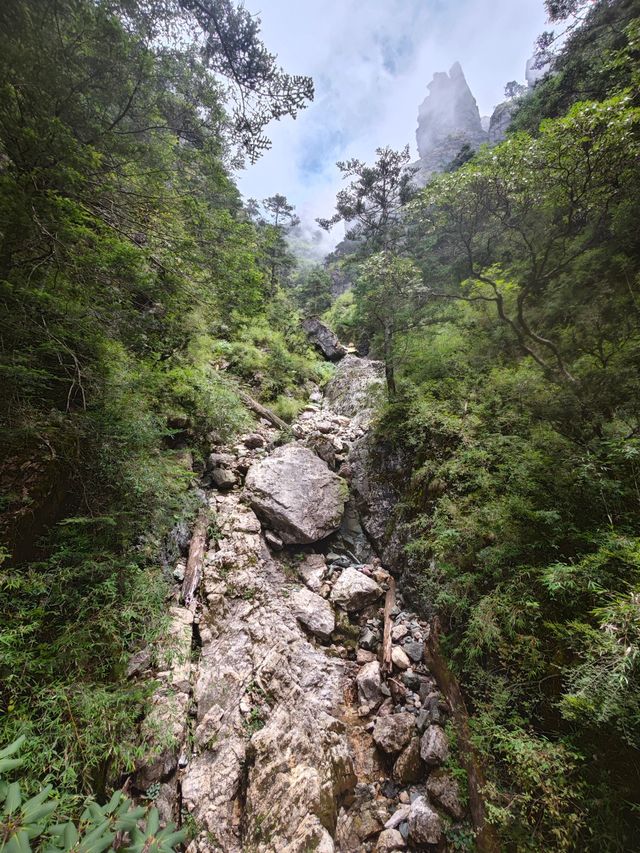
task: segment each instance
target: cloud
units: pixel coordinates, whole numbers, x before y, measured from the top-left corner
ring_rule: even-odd
[[[399,149],[409,142],[415,152],[416,112],[434,72],[447,69],[459,59],[482,114],[488,114],[503,97],[504,84],[511,79],[523,80],[526,59],[531,55],[533,42],[546,23],[542,0],[335,0],[245,0],[248,9],[261,15],[263,40],[288,72],[312,75],[316,88],[316,101],[294,121],[290,119],[272,123],[268,131],[274,145],[259,162],[237,176],[244,196],[262,198],[281,191],[295,204],[304,222],[332,213],[335,194],[341,183],[335,161],[349,157],[372,160],[376,148],[387,144]],[[326,244],[329,249],[342,235],[338,226]]]

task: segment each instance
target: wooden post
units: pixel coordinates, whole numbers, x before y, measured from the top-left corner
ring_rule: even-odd
[[[383,655],[382,666],[384,675],[389,675],[392,670],[392,638],[391,634],[392,628],[392,621],[391,614],[395,605],[396,587],[395,579],[390,576],[388,589],[386,595],[384,609],[383,651]]]
[[[191,539],[182,592],[183,601],[186,607],[190,607],[194,599],[201,577],[207,540],[209,513],[203,509],[199,514],[195,524]]]

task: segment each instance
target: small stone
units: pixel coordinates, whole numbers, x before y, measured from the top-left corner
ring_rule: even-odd
[[[175,580],[181,583],[184,580],[186,568],[186,561],[180,559],[176,564],[173,572],[173,576]]]
[[[319,592],[326,574],[327,570],[325,559],[322,554],[308,554],[299,566],[298,571],[308,588],[315,592]]]
[[[424,796],[418,796],[411,805],[409,817],[408,821],[409,825],[409,837],[412,842],[418,845],[427,844],[438,844],[442,837],[442,826],[440,818],[436,811],[430,806]]]
[[[408,627],[403,623],[395,625],[392,629],[391,634],[393,641],[397,642],[403,639],[408,633]]]
[[[387,821],[385,824],[385,829],[392,829],[396,828],[404,821],[408,819],[411,810],[410,805],[406,804],[399,807]]]
[[[272,550],[279,551],[283,549],[283,543],[281,539],[273,531],[265,530],[264,537],[267,544]]]
[[[225,490],[232,488],[237,482],[237,477],[233,471],[223,468],[214,468],[211,473],[212,482],[220,489]]]
[[[442,764],[447,758],[449,754],[449,746],[447,736],[442,728],[436,725],[430,725],[422,737],[421,744],[421,757],[429,766],[436,766]]]
[[[367,649],[358,648],[356,652],[356,662],[360,665],[368,663],[375,660],[375,654],[371,651],[365,650]]]
[[[379,853],[390,853],[394,851],[402,849],[406,847],[406,843],[400,832],[395,829],[385,829],[378,838],[376,850]]]
[[[348,567],[341,574],[333,588],[330,599],[335,603],[343,607],[348,611],[357,611],[378,599],[382,593],[381,587],[373,580],[355,569]]]
[[[410,662],[409,658],[403,649],[399,646],[394,646],[392,650],[391,656],[393,664],[399,669],[404,670],[408,669],[410,666]]]
[[[418,713],[416,720],[416,725],[419,731],[423,732],[430,720],[430,715],[429,711],[425,709],[421,709]]]
[[[387,753],[396,753],[401,751],[410,740],[415,729],[415,722],[412,715],[405,713],[399,713],[377,718],[373,733],[373,738],[377,745]]]
[[[398,795],[398,785],[388,779],[383,782],[381,786],[380,791],[381,794],[388,799],[395,799]]]
[[[364,650],[374,651],[377,647],[379,643],[379,639],[377,633],[367,626],[360,636],[359,644]]]
[[[404,804],[408,804],[410,803],[410,799],[409,794],[405,791],[401,791],[400,795],[399,796],[399,801]]]
[[[246,447],[250,449],[254,449],[261,448],[265,446],[265,439],[261,434],[257,433],[252,433],[247,435],[243,437],[243,442]]]
[[[424,650],[424,644],[417,642],[406,642],[403,647],[408,656],[413,662],[417,663],[422,662]]]
[[[374,660],[362,666],[356,678],[358,697],[361,706],[364,706],[371,710],[382,702],[380,666],[378,661]]]

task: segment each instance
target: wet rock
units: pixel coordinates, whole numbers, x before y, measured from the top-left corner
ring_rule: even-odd
[[[447,736],[442,728],[437,725],[430,725],[423,735],[421,742],[421,757],[429,766],[436,766],[442,764],[447,758],[449,754],[449,746]]]
[[[377,745],[386,752],[391,754],[399,752],[405,747],[410,740],[415,730],[415,721],[412,715],[404,712],[376,718],[373,734],[373,738]]]
[[[453,776],[442,770],[435,770],[429,776],[427,780],[427,791],[430,798],[456,820],[461,820],[464,814],[464,810],[460,801],[458,785]]]
[[[382,593],[381,587],[372,579],[353,568],[349,567],[342,572],[331,593],[331,600],[348,611],[357,611],[378,599]]]
[[[393,770],[393,774],[395,779],[402,784],[408,784],[418,782],[421,780],[424,774],[424,764],[421,758],[420,751],[420,741],[419,737],[413,737],[406,748],[405,748],[396,761]]]
[[[335,628],[335,617],[333,609],[327,601],[312,591],[306,588],[299,588],[291,595],[290,599],[293,612],[296,618],[301,625],[321,640],[328,641]]]
[[[436,811],[430,806],[425,797],[419,796],[412,802],[408,820],[409,838],[412,842],[419,845],[426,844],[438,844],[442,837],[442,826],[440,818]]]
[[[369,710],[378,706],[383,700],[383,696],[381,692],[381,683],[380,664],[375,660],[364,665],[360,670],[356,678],[356,682],[359,702],[360,706],[364,706]]]
[[[278,448],[269,456],[251,467],[245,481],[246,495],[255,512],[272,527],[286,544],[305,544],[317,541],[326,537],[340,526],[347,494],[344,481],[331,471],[325,463],[309,449],[295,444],[288,444]]]
[[[397,850],[404,849],[406,846],[406,842],[399,831],[395,829],[385,829],[380,835],[378,839],[376,850],[379,853],[390,853]]]
[[[404,670],[410,668],[410,662],[409,658],[403,649],[398,646],[393,646],[391,656],[393,664],[399,669]]]

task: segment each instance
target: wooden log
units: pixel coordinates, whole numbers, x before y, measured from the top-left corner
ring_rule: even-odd
[[[386,595],[384,609],[383,650],[382,666],[384,675],[389,675],[392,670],[392,638],[391,634],[392,628],[392,621],[391,614],[395,605],[396,593],[396,585],[394,577],[390,577],[388,589]]]
[[[472,742],[467,708],[457,679],[450,669],[440,650],[439,638],[440,630],[439,620],[436,618],[432,624],[430,635],[425,645],[425,656],[426,662],[451,709],[452,719],[457,735],[460,762],[467,772],[469,795],[469,807],[473,824],[476,832],[476,842],[478,853],[499,853],[500,847],[496,832],[493,826],[487,822],[483,789],[486,783],[484,772]]]
[[[277,428],[281,430],[285,430],[289,429],[289,425],[270,410],[263,406],[255,400],[246,392],[241,390],[239,393],[240,397],[244,404],[262,418],[264,418]]]
[[[194,601],[196,592],[201,579],[205,552],[207,543],[208,523],[208,512],[203,509],[199,514],[195,524],[191,539],[182,591],[182,598],[185,606],[190,607]]]

